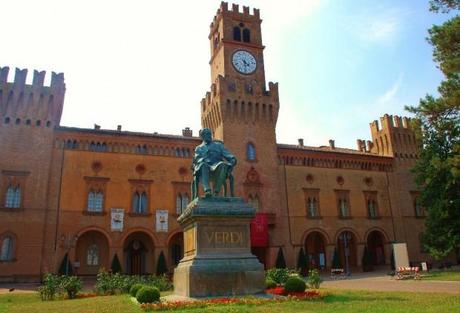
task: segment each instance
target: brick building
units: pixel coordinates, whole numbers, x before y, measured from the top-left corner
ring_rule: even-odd
[[[27,71],[16,69],[14,81],[8,81],[8,68],[0,69],[0,193],[0,281],[35,279],[47,271],[56,272],[66,253],[80,275],[95,275],[100,267],[108,268],[116,254],[125,273],[154,273],[161,251],[165,255],[169,271],[181,259],[183,245],[182,232],[175,220],[190,199],[191,161],[193,150],[201,141],[186,127],[180,136],[131,132],[122,130],[88,129],[60,126],[60,119],[64,102],[65,86],[63,74],[53,73],[50,86],[43,86],[45,72],[34,71],[32,85],[25,84]],[[260,224],[255,225],[268,230],[268,240],[254,241],[252,250],[267,267],[274,267],[277,252],[282,248],[288,267],[295,267],[300,249],[305,249],[311,267],[330,268],[335,248],[343,267],[347,263],[353,268],[360,268],[365,246],[369,251],[375,266],[390,266],[391,241],[407,242],[411,261],[429,260],[429,256],[423,252],[419,240],[424,227],[424,211],[417,203],[417,189],[409,172],[417,157],[417,146],[408,119],[386,115],[370,124],[372,141],[357,140],[357,150],[336,147],[332,139],[328,146],[314,147],[305,146],[300,138],[297,146],[277,143],[275,130],[279,109],[278,84],[265,81],[260,10],[241,9],[222,3],[210,26],[211,70],[211,87],[201,102],[201,120],[240,160],[234,172],[236,193],[256,207]]]

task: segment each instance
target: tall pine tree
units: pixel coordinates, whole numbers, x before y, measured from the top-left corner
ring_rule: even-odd
[[[418,105],[405,108],[416,115],[414,124],[421,147],[419,158],[413,170],[415,174],[417,183],[421,191],[419,202],[427,210],[426,229],[423,238],[423,244],[430,254],[439,260],[454,252],[459,253],[460,245],[460,87],[460,16],[457,15],[440,26],[435,25],[429,31],[429,43],[433,45],[433,53],[434,59],[445,76],[445,79],[438,88],[439,96],[427,95]],[[460,9],[460,0],[434,0],[430,2],[432,12],[446,12]]]

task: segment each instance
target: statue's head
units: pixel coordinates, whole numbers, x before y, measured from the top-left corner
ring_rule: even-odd
[[[212,131],[208,128],[204,128],[199,131],[199,136],[207,143],[211,142],[212,140]]]

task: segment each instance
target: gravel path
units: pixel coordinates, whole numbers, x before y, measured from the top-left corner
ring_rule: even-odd
[[[368,274],[359,273],[349,278],[337,280],[325,279],[321,287],[342,289],[363,290],[388,291],[417,292],[442,293],[456,294],[460,294],[460,281],[425,281],[422,279],[417,281],[412,279],[398,280],[384,273]]]

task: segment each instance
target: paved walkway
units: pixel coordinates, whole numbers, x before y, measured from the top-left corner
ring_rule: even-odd
[[[326,278],[321,287],[332,288],[362,290],[389,291],[419,292],[440,293],[460,294],[460,281],[425,281],[422,279],[417,281],[412,279],[398,280],[391,276],[386,275],[386,273],[380,272],[374,273],[358,273],[348,278],[337,280],[331,280],[330,278]]]

